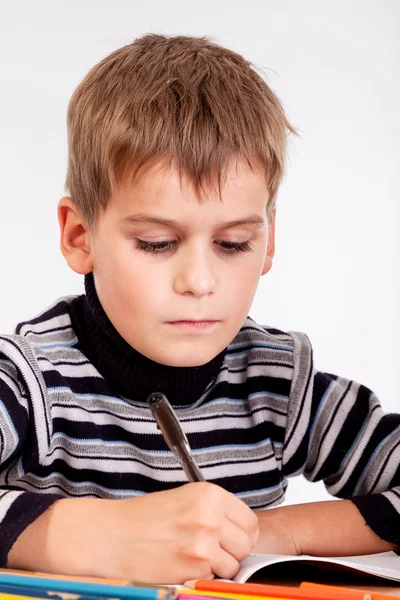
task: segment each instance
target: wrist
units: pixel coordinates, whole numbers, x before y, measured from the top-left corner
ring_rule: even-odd
[[[257,513],[259,524],[259,539],[253,550],[255,553],[279,554],[292,555],[299,555],[303,552],[292,530],[291,530],[289,521],[285,518],[285,514],[279,509],[272,508]]]

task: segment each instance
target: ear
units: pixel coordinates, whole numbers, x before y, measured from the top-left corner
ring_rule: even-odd
[[[270,218],[267,250],[264,263],[263,268],[261,275],[265,275],[271,269],[275,252],[275,230],[276,212],[275,208]]]
[[[93,263],[91,255],[91,236],[88,228],[73,200],[69,197],[64,197],[59,201],[57,210],[60,229],[60,249],[70,268],[77,273],[82,274],[87,274],[93,270]]]

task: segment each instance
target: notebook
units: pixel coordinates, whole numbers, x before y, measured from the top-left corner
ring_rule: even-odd
[[[342,557],[322,557],[303,555],[297,556],[266,554],[252,554],[241,562],[240,570],[232,581],[243,583],[251,578],[266,582],[270,579],[280,579],[284,580],[297,579],[308,579],[325,581],[327,577],[337,581],[357,580],[363,577],[371,577],[400,583],[400,556],[394,552],[385,552],[376,554]]]

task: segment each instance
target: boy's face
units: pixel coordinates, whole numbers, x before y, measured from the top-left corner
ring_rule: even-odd
[[[239,163],[230,169],[222,193],[222,203],[216,193],[211,192],[200,202],[189,180],[183,179],[181,188],[178,173],[172,168],[153,167],[134,184],[127,179],[117,189],[104,212],[99,216],[94,234],[90,234],[70,198],[63,198],[59,205],[59,217],[62,233],[62,251],[72,269],[82,274],[93,270],[98,297],[108,317],[123,338],[140,353],[159,363],[172,366],[199,366],[211,360],[231,342],[244,322],[252,303],[260,276],[270,271],[274,249],[274,219],[268,224],[266,213],[268,197],[264,176]]]

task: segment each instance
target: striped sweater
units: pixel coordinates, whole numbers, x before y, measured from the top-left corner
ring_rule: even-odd
[[[302,473],[309,481],[323,480],[331,495],[353,500],[371,528],[382,538],[400,544],[400,415],[384,414],[376,396],[362,384],[315,370],[310,342],[303,333],[288,333],[258,325],[249,316],[229,346],[211,364],[198,368],[164,368],[137,354],[117,333],[101,308],[92,287],[89,294],[62,298],[34,319],[19,324],[14,335],[0,335],[0,566],[6,565],[8,552],[20,533],[58,498],[86,496],[105,498],[125,498],[182,485],[186,480],[183,471],[167,447],[145,402],[146,395],[157,388],[167,390],[205,478],[234,493],[256,511],[281,503],[284,497],[288,478]],[[173,391],[177,381],[186,390],[185,403]],[[113,367],[107,354],[109,347],[116,359]],[[156,373],[156,380],[148,379],[148,372]],[[139,370],[143,378],[134,379]]]

